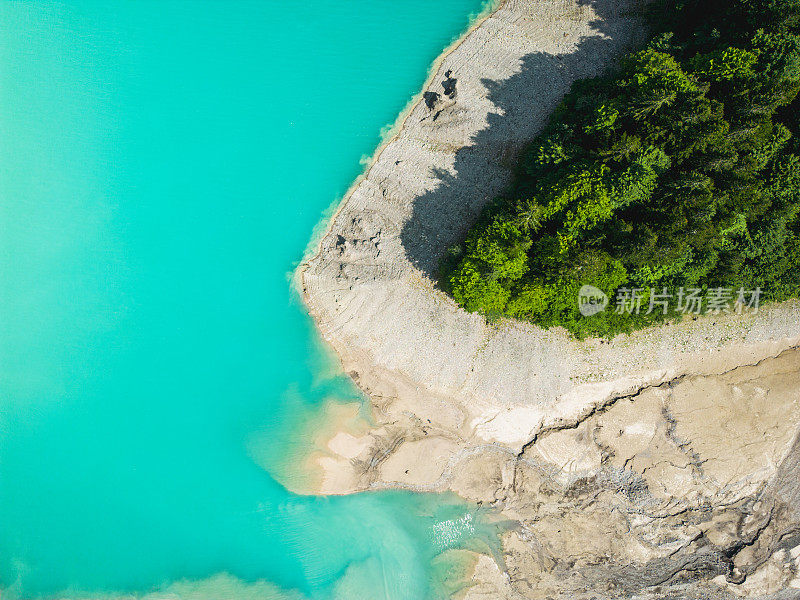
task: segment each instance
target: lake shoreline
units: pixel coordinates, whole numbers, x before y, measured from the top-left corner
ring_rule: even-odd
[[[566,581],[555,566],[567,555],[578,554],[591,566],[601,556],[611,564],[639,564],[636,581],[657,580],[656,562],[677,574],[685,557],[721,562],[731,542],[720,533],[728,509],[714,506],[701,528],[714,550],[700,552],[685,524],[655,535],[646,523],[610,532],[608,514],[644,512],[642,496],[619,498],[611,490],[608,478],[627,477],[644,487],[648,518],[657,519],[673,510],[698,511],[718,496],[731,506],[750,502],[768,486],[780,487],[781,470],[794,455],[793,435],[800,418],[791,392],[772,393],[788,418],[774,437],[737,410],[738,394],[752,393],[751,404],[760,406],[755,381],[782,391],[793,378],[800,337],[800,301],[766,307],[754,314],[708,316],[603,340],[576,341],[563,330],[544,331],[530,324],[506,321],[488,325],[480,316],[466,313],[435,286],[435,269],[444,250],[459,239],[485,203],[505,189],[518,151],[539,131],[572,81],[598,73],[645,34],[632,3],[610,0],[592,2],[505,0],[479,20],[435,62],[426,85],[340,204],[311,255],[297,270],[298,287],[323,337],[333,346],[344,367],[370,399],[375,426],[361,436],[339,430],[327,440],[324,457],[316,462],[324,474],[316,493],[339,494],[390,487],[421,491],[454,491],[473,501],[490,504],[524,526],[505,535],[506,566],[480,560],[466,597],[511,597],[531,584],[543,594],[587,594],[623,567],[593,567],[585,582]],[[592,532],[586,551],[568,537],[559,549],[543,550],[541,536],[559,538],[554,529],[537,533],[531,504],[567,511],[560,522]],[[767,559],[708,568],[708,576],[691,583],[716,598],[739,593],[732,572],[756,572],[775,557],[765,549]],[[576,505],[560,503],[532,483],[545,477],[565,494],[603,496],[600,512],[589,519]],[[684,467],[665,475],[666,493],[647,474],[662,468],[659,457],[685,450],[688,438],[696,448]],[[720,425],[764,452],[732,467],[723,458],[733,442],[715,431]],[[641,430],[660,440],[657,448],[645,446],[622,465],[613,465],[613,444],[641,439]],[[717,390],[719,425],[694,429],[690,410],[707,411],[705,385]],[[596,428],[610,428],[605,413],[619,420],[620,440],[586,445]],[[624,551],[603,548],[604,537],[628,545]],[[649,593],[643,582],[636,592]]]

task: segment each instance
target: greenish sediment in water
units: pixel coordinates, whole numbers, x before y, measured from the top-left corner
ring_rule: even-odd
[[[195,581],[183,580],[177,581],[163,587],[156,591],[141,594],[121,593],[96,594],[76,593],[68,594],[62,597],[72,600],[162,600],[176,598],[183,600],[204,600],[212,598],[235,598],[239,600],[305,600],[301,594],[281,589],[267,581],[259,581],[248,583],[242,581],[226,573],[220,573],[207,579]]]
[[[327,402],[358,402],[361,396],[325,352],[291,287],[290,277],[323,210],[346,189],[362,168],[358,158],[378,146],[381,126],[392,121],[422,83],[429,65],[481,7],[480,0],[353,2],[299,0],[286,2],[185,3],[64,4],[24,2],[0,5],[0,123],[5,141],[0,147],[0,315],[0,587],[4,598],[174,597],[179,598],[354,598],[419,599],[445,596],[445,573],[434,559],[448,548],[496,543],[494,526],[456,497],[389,492],[329,498],[292,495],[270,475],[287,467],[304,425]]]
[[[203,580],[179,580],[162,587],[156,591],[141,593],[116,593],[96,594],[75,592],[62,595],[62,600],[203,600],[227,598],[234,598],[238,600],[309,600],[297,591],[282,589],[267,581],[245,582],[227,573],[220,573]],[[466,589],[465,582],[474,566],[477,554],[466,550],[450,550],[435,556],[431,562],[431,596],[438,595],[442,597],[451,597]],[[336,588],[336,597],[345,600],[349,598],[359,598],[365,588],[363,576],[369,573],[370,565],[366,564],[361,568],[348,568],[346,576],[340,579]]]

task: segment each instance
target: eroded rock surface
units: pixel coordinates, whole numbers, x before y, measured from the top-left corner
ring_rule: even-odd
[[[388,424],[367,434],[364,449],[354,460],[359,487],[393,484],[420,490],[453,490],[468,499],[495,509],[517,524],[504,537],[505,564],[497,568],[480,562],[467,598],[718,598],[749,597],[800,598],[800,349],[790,349],[777,356],[711,376],[681,376],[615,399],[575,422],[541,430],[518,453],[504,446],[480,444],[462,428],[439,427],[419,419]]]
[[[751,367],[740,367],[717,377],[685,377],[622,399],[574,427],[542,435],[517,457],[477,457],[471,466],[460,467],[450,486],[466,496],[496,504],[519,521],[519,529],[509,534],[507,562],[512,588],[527,598],[603,596],[658,594],[691,581],[704,582],[693,592],[714,595],[762,595],[785,591],[799,596],[797,555],[800,550],[800,442],[797,437],[800,420],[800,352],[792,350]],[[501,483],[490,494],[485,481]]]

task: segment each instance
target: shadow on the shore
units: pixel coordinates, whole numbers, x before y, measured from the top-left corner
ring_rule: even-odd
[[[441,259],[448,248],[462,240],[484,206],[504,191],[509,170],[513,169],[524,144],[532,140],[545,125],[549,116],[569,89],[572,81],[594,75],[597,63],[607,64],[614,53],[619,51],[618,33],[624,25],[619,22],[643,4],[638,0],[578,0],[576,9],[591,6],[599,18],[590,23],[592,35],[582,37],[573,52],[566,54],[534,52],[521,58],[519,72],[503,81],[481,80],[494,109],[487,117],[488,125],[473,138],[472,144],[456,151],[454,174],[437,168],[432,174],[438,181],[434,189],[414,199],[412,215],[401,231],[401,241],[410,262],[436,282]],[[450,76],[458,78],[459,73],[447,71],[440,83],[445,87]],[[441,116],[429,105],[430,115],[434,120]],[[457,95],[455,105],[442,111],[444,117],[446,111],[459,108]],[[486,161],[500,169],[485,169]],[[520,131],[520,123],[525,123],[525,131]]]

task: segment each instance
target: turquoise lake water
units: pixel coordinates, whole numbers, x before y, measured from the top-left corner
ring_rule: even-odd
[[[284,0],[256,2],[3,2],[0,6],[0,586],[3,598],[96,597],[164,590],[183,598],[312,598],[412,600],[439,597],[450,562],[436,556],[449,547],[474,546],[491,539],[492,527],[453,497],[390,492],[326,498],[291,495],[268,472],[285,466],[289,443],[326,401],[353,401],[360,397],[323,348],[289,281],[322,214],[364,168],[358,160],[377,146],[381,127],[391,122],[421,85],[431,62],[481,8],[481,0]]]

